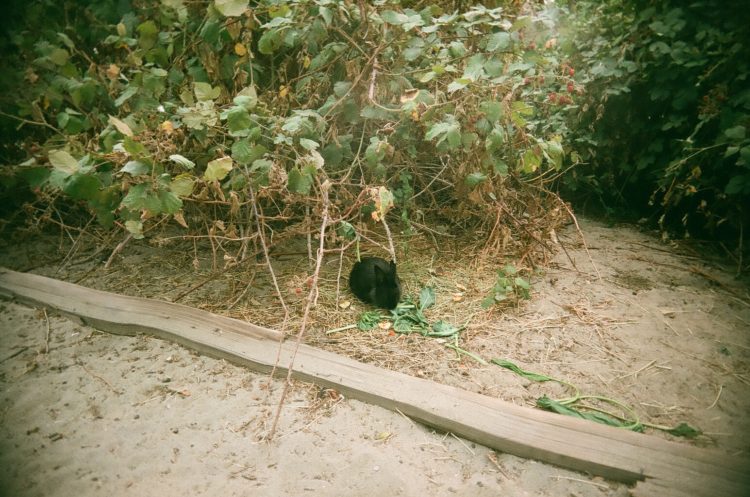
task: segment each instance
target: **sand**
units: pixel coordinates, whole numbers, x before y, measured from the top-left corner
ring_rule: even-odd
[[[442,495],[459,496],[628,496],[625,485],[501,453],[414,422],[396,413],[345,398],[333,391],[297,382],[284,406],[275,440],[265,441],[283,382],[154,338],[111,336],[47,311],[0,300],[0,490],[7,496],[189,495],[316,496]],[[674,249],[630,227],[610,227],[587,221],[584,228],[594,266],[573,233],[568,233],[570,259],[560,251],[554,264],[533,280],[533,299],[516,311],[486,315],[467,331],[464,347],[488,357],[506,357],[525,368],[569,380],[585,391],[606,394],[630,404],[643,419],[658,424],[689,423],[705,431],[697,440],[675,440],[749,456],[748,379],[750,352],[750,309],[746,287],[733,279],[729,268]],[[464,358],[426,374],[433,379],[528,406],[550,386],[535,384],[496,367],[481,367]],[[27,261],[7,247],[0,263],[17,269]],[[412,346],[384,333],[372,337],[386,348]],[[38,265],[33,271],[52,276],[55,264]],[[648,430],[650,436],[670,437],[657,430]],[[430,355],[446,351],[439,343]],[[70,272],[56,276],[74,280]]]

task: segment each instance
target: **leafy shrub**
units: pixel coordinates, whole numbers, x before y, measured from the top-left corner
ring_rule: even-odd
[[[358,4],[338,0],[270,1],[216,0],[210,4],[168,0],[143,0],[132,3],[107,0],[100,2],[40,2],[25,7],[25,20],[4,42],[13,54],[14,79],[2,104],[5,119],[22,127],[23,152],[11,170],[38,194],[38,211],[48,215],[50,205],[78,206],[95,215],[101,225],[125,230],[137,238],[167,220],[231,240],[256,230],[249,206],[257,203],[265,220],[278,220],[290,228],[322,207],[321,185],[329,183],[333,220],[354,222],[361,213],[379,222],[396,206],[408,227],[412,215],[429,213],[461,225],[478,227],[496,250],[513,243],[539,243],[539,233],[560,221],[561,209],[548,209],[548,175],[560,170],[564,161],[565,122],[556,113],[573,99],[547,100],[548,88],[567,84],[569,76],[559,68],[557,49],[544,32],[548,18],[518,12],[512,2],[506,7],[472,7],[464,12],[451,12],[435,4],[418,11],[383,2]]]
[[[569,190],[597,191],[610,206],[627,206],[637,212],[651,214],[665,230],[679,228],[684,232],[737,236],[748,222],[747,207],[750,203],[750,97],[750,44],[747,39],[748,11],[743,2],[719,2],[703,0],[688,3],[676,1],[606,0],[571,3],[572,19],[571,34],[565,47],[578,70],[575,80],[587,88],[575,118],[568,121],[573,130],[576,153],[590,166],[575,170],[564,180]]]

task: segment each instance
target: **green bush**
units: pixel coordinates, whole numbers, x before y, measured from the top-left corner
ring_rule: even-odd
[[[432,213],[464,225],[486,224],[485,234],[506,243],[511,239],[540,240],[524,218],[530,211],[541,225],[558,221],[562,211],[545,208],[547,175],[560,170],[564,160],[564,120],[555,117],[563,101],[548,102],[548,87],[563,85],[570,77],[559,67],[557,46],[545,44],[547,18],[518,12],[512,1],[505,7],[472,7],[462,13],[422,3],[419,11],[399,6],[398,2],[356,3],[341,0],[277,1],[218,0],[198,3],[179,0],[145,0],[129,2],[107,0],[99,2],[37,2],[22,9],[25,21],[14,28],[3,43],[15,55],[2,109],[9,122],[22,125],[23,150],[11,169],[39,195],[41,208],[55,201],[85,208],[105,227],[116,226],[139,238],[166,219],[230,238],[256,225],[248,219],[254,191],[265,215],[292,226],[322,206],[321,186],[330,180],[333,218],[354,223],[362,212],[379,221],[394,207],[407,226],[413,216]]]
[[[568,190],[583,193],[597,192],[608,206],[621,209],[625,206],[641,214],[648,214],[665,229],[678,229],[684,233],[736,237],[747,227],[750,201],[750,50],[748,9],[745,2],[692,1],[597,0],[571,3],[572,22],[565,47],[577,69],[576,81],[586,87],[586,95],[569,125],[575,138],[575,150],[588,165],[573,171],[564,181]]]

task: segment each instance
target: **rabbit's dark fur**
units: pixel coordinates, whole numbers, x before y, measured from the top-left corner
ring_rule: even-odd
[[[389,262],[381,258],[375,257],[366,257],[354,264],[350,274],[349,283],[350,288],[357,297],[363,301],[385,309],[394,309],[401,298],[401,288],[400,281],[396,272],[396,266],[393,260]]]

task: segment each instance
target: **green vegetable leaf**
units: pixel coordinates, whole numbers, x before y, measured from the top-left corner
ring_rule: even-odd
[[[492,359],[491,362],[499,366],[509,369],[519,375],[529,380],[537,382],[558,381],[553,378],[540,374],[523,370],[515,364],[509,361],[502,359]]]
[[[629,423],[597,411],[585,412],[565,405],[546,396],[537,399],[537,406],[543,409],[569,416],[581,419],[585,419],[591,421],[615,427],[631,429],[635,431],[642,431],[642,425]]]
[[[431,326],[432,331],[426,333],[427,336],[434,337],[451,337],[456,335],[462,330],[450,323],[440,320],[435,323]]]
[[[436,302],[436,293],[433,287],[428,286],[421,289],[419,300],[419,310],[423,311],[433,306]]]

